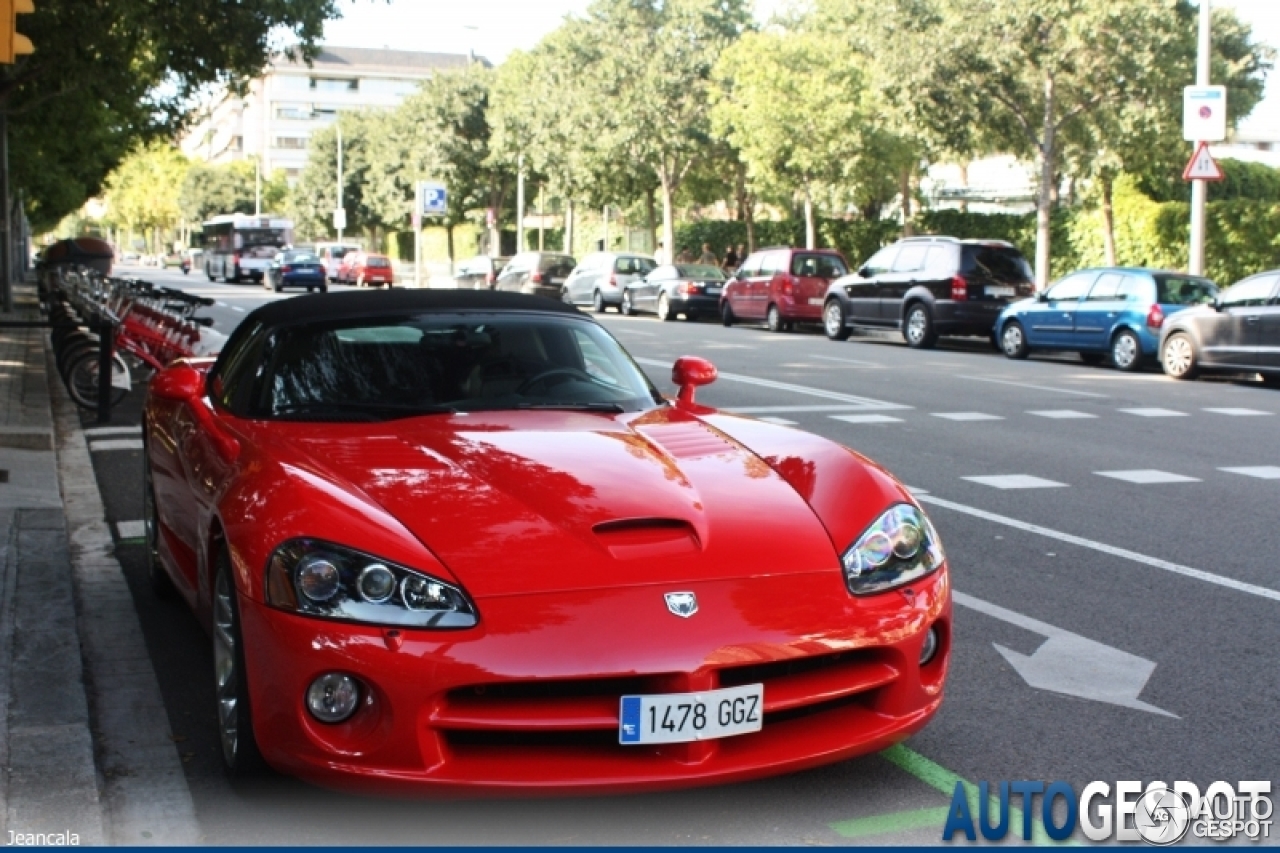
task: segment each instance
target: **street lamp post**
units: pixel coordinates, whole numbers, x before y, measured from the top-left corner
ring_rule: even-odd
[[[337,205],[336,209],[340,211],[344,210],[343,199],[343,141],[340,120],[335,123],[337,134]],[[337,242],[342,243],[346,215],[342,215],[337,225]]]

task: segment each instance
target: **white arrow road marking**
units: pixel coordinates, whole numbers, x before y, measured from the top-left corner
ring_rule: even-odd
[[[953,602],[1048,638],[1035,652],[1027,656],[993,642],[995,648],[1031,687],[1176,718],[1176,715],[1137,699],[1157,664],[1150,661],[957,591],[953,591]]]

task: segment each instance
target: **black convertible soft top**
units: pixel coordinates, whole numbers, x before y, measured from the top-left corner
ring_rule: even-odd
[[[242,327],[251,327],[257,322],[270,327],[382,314],[469,311],[504,311],[539,312],[581,315],[578,309],[565,303],[543,297],[514,293],[477,290],[421,290],[395,288],[387,290],[363,290],[309,295],[279,300],[260,307],[247,315]]]

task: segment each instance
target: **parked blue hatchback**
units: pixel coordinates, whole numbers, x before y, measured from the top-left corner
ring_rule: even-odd
[[[1118,370],[1135,371],[1158,352],[1159,334],[1166,316],[1189,307],[1213,302],[1219,290],[1209,279],[1174,272],[1139,268],[1094,268],[1071,273],[1034,297],[1009,304],[998,316],[993,331],[1001,350],[1011,359],[1024,359],[1034,350],[1077,351],[1086,364],[1101,364],[1107,357]]]

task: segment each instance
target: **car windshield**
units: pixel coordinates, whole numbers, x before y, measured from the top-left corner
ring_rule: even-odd
[[[1161,304],[1183,305],[1188,306],[1211,303],[1218,294],[1218,289],[1210,280],[1174,275],[1155,275],[1157,286],[1157,302]]]
[[[351,320],[283,328],[273,334],[250,404],[251,416],[301,420],[383,420],[435,413],[550,408],[593,410],[610,412],[639,411],[661,404],[663,400],[622,347],[597,324],[573,318],[519,314],[434,314],[409,317]]]
[[[391,265],[388,258],[380,256],[370,256],[367,261],[367,266],[381,268],[389,267]]]
[[[319,263],[319,257],[309,252],[290,252],[283,255],[282,261],[287,264]]]
[[[723,272],[719,268],[707,265],[679,265],[677,268],[679,276],[704,280],[724,280]]]

